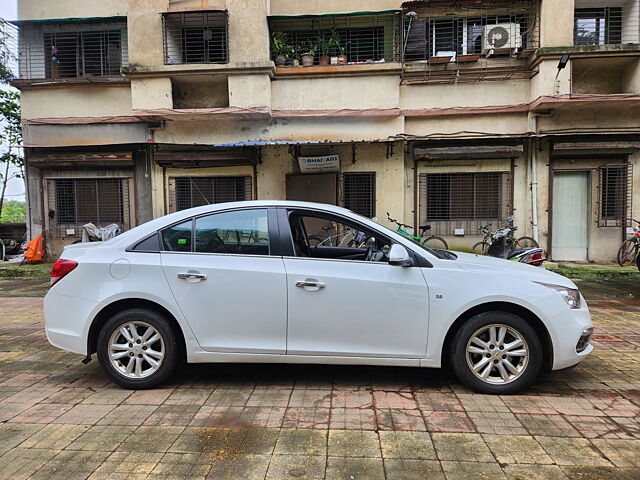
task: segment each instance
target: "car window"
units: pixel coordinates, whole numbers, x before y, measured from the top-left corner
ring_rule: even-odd
[[[190,252],[192,244],[192,219],[184,222],[167,228],[161,231],[162,244],[164,251]]]
[[[255,255],[269,255],[269,243],[267,209],[250,209],[218,213],[202,217],[196,219],[195,251],[205,253],[221,253]]]
[[[388,253],[391,243],[388,239],[356,224],[336,216],[312,215],[307,215],[303,213],[295,213],[290,216],[290,224],[293,237],[296,256],[303,257],[380,262],[386,262],[388,258]]]

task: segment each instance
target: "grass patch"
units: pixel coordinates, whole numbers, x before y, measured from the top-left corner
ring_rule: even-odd
[[[18,265],[20,264],[2,262],[4,263],[0,263],[0,278],[50,278],[51,270],[53,265],[52,263],[32,264]]]
[[[551,263],[545,263],[545,267],[549,270],[571,279],[582,279],[580,280],[601,279],[628,278],[640,275],[636,266],[621,267],[616,265],[594,265],[572,264],[561,263],[557,264]]]

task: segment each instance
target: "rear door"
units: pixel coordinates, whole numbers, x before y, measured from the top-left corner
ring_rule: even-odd
[[[266,208],[252,208],[219,212],[195,218],[163,230],[161,236],[163,250],[161,254],[162,268],[174,297],[186,318],[199,343],[204,350],[219,352],[286,353],[286,278],[282,256],[273,255],[276,251],[274,230],[277,226],[273,211]]]

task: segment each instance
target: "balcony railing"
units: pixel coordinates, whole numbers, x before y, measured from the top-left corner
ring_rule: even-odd
[[[454,13],[448,8],[439,8],[431,4],[411,3],[406,4],[403,17],[404,46],[402,58],[405,65],[403,75],[404,81],[453,81],[476,80],[484,78],[501,78],[517,75],[526,75],[529,71],[528,58],[539,45],[539,29],[537,3],[531,0],[519,2],[491,2],[481,3],[460,1]]]
[[[278,64],[280,56],[288,67],[296,61],[304,60],[302,56],[308,56],[309,66],[329,63],[332,56],[333,62],[339,64],[367,64],[400,61],[400,11],[373,12],[347,14],[291,16],[277,16],[268,18],[271,35],[272,57]]]
[[[87,79],[102,77],[119,77],[122,67],[128,65],[127,34],[126,23],[120,19],[110,21],[96,22],[68,21],[34,22],[14,22],[18,25],[8,32],[6,48],[8,57],[12,59],[12,77],[19,80],[36,80],[45,79],[50,80]]]
[[[593,2],[581,1],[576,1],[576,9],[574,15],[574,46],[596,46],[630,44],[640,44],[640,0],[629,0],[625,2],[604,2],[598,5]]]

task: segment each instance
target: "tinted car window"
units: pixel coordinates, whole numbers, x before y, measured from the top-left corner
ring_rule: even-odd
[[[269,255],[269,249],[267,209],[252,209],[218,213],[196,219],[196,252],[211,253],[222,253],[256,255]]]
[[[191,237],[192,239],[192,220],[187,221],[182,223],[165,229],[161,232],[162,244],[164,250],[167,251],[190,252],[192,244]]]

